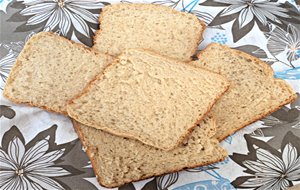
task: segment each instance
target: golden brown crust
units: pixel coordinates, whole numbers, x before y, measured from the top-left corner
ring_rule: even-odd
[[[45,110],[56,113],[62,114],[67,116],[67,111],[53,109],[46,106],[30,102],[25,102],[21,100],[15,99],[14,97],[10,96],[7,90],[6,86],[7,86],[11,85],[14,79],[15,72],[20,68],[22,64],[19,60],[19,57],[22,57],[25,51],[30,48],[32,41],[30,41],[35,39],[33,38],[41,38],[44,36],[54,36],[59,38],[71,44],[80,48],[83,48],[85,51],[90,52],[97,56],[106,57],[107,60],[112,59],[111,55],[101,53],[93,50],[89,48],[84,45],[76,43],[61,36],[52,32],[42,32],[35,34],[29,42],[25,44],[24,48],[23,49],[17,59],[15,64],[13,66],[6,82],[3,92],[4,97],[13,102],[19,104],[24,104],[29,106],[38,107]]]
[[[23,102],[19,100],[15,99],[7,94],[4,90],[3,92],[3,96],[7,99],[14,103],[19,104],[21,104],[33,107],[37,107],[50,112],[61,114],[67,116],[68,116],[67,112],[66,112],[59,110],[52,109],[46,106],[32,103],[30,102]]]
[[[217,97],[216,97],[209,107],[207,111],[202,117],[198,118],[198,119],[193,126],[188,129],[186,134],[183,134],[179,139],[175,145],[169,149],[165,149],[167,150],[171,150],[177,147],[181,144],[182,144],[183,141],[188,138],[198,124],[200,124],[203,119],[208,115],[211,110],[213,106],[217,101],[218,100],[221,98],[224,93],[228,90],[229,86],[227,86],[227,88]]]
[[[238,56],[240,56],[254,60],[254,63],[258,64],[256,65],[264,69],[263,72],[264,70],[266,74],[273,76],[274,71],[273,70],[270,65],[269,65],[262,61],[260,59],[246,53],[242,51],[230,48],[229,46],[219,44],[214,42],[207,45],[205,49],[198,53],[198,59],[205,51],[210,49],[213,46],[218,46],[224,49],[229,50]]]
[[[182,16],[182,15],[195,17],[193,18],[197,20],[197,21],[201,27],[198,34],[196,36],[196,43],[195,47],[192,48],[188,60],[181,60],[177,59],[175,60],[186,62],[188,62],[192,60],[192,56],[195,55],[196,52],[200,43],[203,38],[203,35],[206,28],[206,26],[205,22],[201,20],[195,15],[190,13],[184,12],[180,12],[176,10],[169,7],[156,4],[134,3],[136,4],[126,4],[127,7],[128,6],[133,6],[137,7],[142,6],[147,6],[152,7],[150,6],[157,8],[157,7],[165,9],[169,11],[170,11],[171,9],[172,13]],[[101,25],[103,19],[103,15],[111,9],[114,7],[124,6],[125,4],[119,3],[121,4],[116,4],[108,5],[103,8],[98,20],[100,24],[100,26],[99,30],[95,31],[95,35],[93,37],[93,44],[92,49],[98,51],[96,47],[94,45],[98,43],[96,41],[101,32],[102,32]],[[145,49],[143,50],[148,51],[150,51],[151,50]]]
[[[281,104],[277,107],[271,110],[252,119],[252,121],[248,122],[247,123],[242,125],[238,128],[234,130],[232,130],[222,136],[215,136],[215,138],[217,138],[220,142],[225,139],[229,136],[233,134],[237,131],[257,121],[261,119],[278,110],[285,105],[292,102],[296,100],[297,96],[295,93],[294,96],[289,97],[289,99],[287,99]]]
[[[81,130],[78,122],[72,119],[73,126],[78,135],[78,136],[82,143],[91,162],[92,166],[93,169],[99,183],[103,186],[109,188],[114,188],[125,184],[142,180],[157,176],[163,175],[164,174],[177,172],[182,170],[187,169],[198,167],[211,164],[218,162],[223,161],[226,157],[221,158],[217,160],[213,160],[209,162],[198,164],[188,166],[177,169],[166,171],[163,173],[158,173],[152,174],[149,176],[139,178],[141,179],[135,180],[128,180],[121,184],[118,184],[106,185],[104,180],[101,177],[96,168],[97,168],[97,165],[95,160],[92,155],[93,153],[93,151],[88,144],[85,139],[84,135]],[[223,149],[220,149],[224,152],[224,155],[228,153]]]
[[[176,144],[174,144],[174,146],[167,148],[161,147],[157,147],[157,148],[168,151],[173,149],[179,146],[191,133],[194,129],[204,118],[209,112],[217,101],[228,89],[230,84],[229,83],[226,78],[216,73],[197,67],[192,66],[194,69],[204,72],[208,72],[215,75],[219,78],[224,81],[225,85],[221,92],[220,93],[212,102],[209,106],[206,111],[202,116],[198,118],[194,125],[187,129],[186,133],[181,136],[178,140]],[[69,116],[74,119],[84,124],[95,128],[100,129],[100,127],[94,124],[90,123],[85,123],[84,121],[80,121],[80,119],[74,114],[73,113],[72,109],[69,109],[69,105],[74,104],[74,100],[79,98],[84,95],[88,94],[91,89],[96,82],[103,79],[104,75],[108,70],[112,69],[112,65],[119,64],[119,59],[117,59],[112,63],[106,67],[106,69],[97,76],[91,81],[86,86],[82,92],[70,100],[67,106],[67,111]],[[152,144],[150,144],[138,138],[134,135],[129,134],[116,131],[106,126],[101,126],[101,129],[109,133],[119,136],[133,139],[137,139],[145,144],[152,146],[155,146]],[[191,67],[191,66],[190,64],[173,59],[167,58],[156,53],[149,51],[143,51],[145,52],[152,55],[160,58],[161,59],[168,61],[172,60],[176,62],[173,63],[179,64],[183,64],[187,65]],[[122,53],[119,57],[123,57]],[[126,53],[123,54],[126,56]]]
[[[201,29],[199,32],[197,42],[197,46],[193,49],[190,55],[191,55],[189,60],[188,61],[184,61],[187,62],[192,61],[192,58],[196,53],[200,44],[203,39],[203,35],[205,30],[206,30],[206,26],[205,22],[201,20],[197,17],[198,20],[201,26],[202,31]]]
[[[221,136],[216,135],[215,137],[220,141],[224,140],[226,138],[230,135],[252,123],[253,123],[262,118],[276,111],[282,107],[283,106],[294,101],[297,97],[295,93],[292,89],[284,80],[275,78],[273,76],[274,72],[270,65],[269,65],[262,61],[260,59],[241,51],[233,49],[227,46],[216,43],[210,43],[204,50],[198,54],[198,57],[202,56],[203,52],[204,52],[212,47],[210,46],[218,46],[224,49],[230,50],[232,52],[238,56],[244,57],[244,58],[253,60],[255,61],[251,63],[255,63],[258,66],[264,71],[266,75],[273,79],[275,82],[280,83],[282,87],[286,88],[286,89],[290,94],[289,98],[284,101],[275,108],[252,119],[251,121],[241,125],[241,126],[236,129],[229,131],[225,134]]]

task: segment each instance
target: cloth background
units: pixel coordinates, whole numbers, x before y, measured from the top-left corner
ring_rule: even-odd
[[[228,150],[229,156],[225,161],[211,165],[165,175],[134,183],[118,188],[120,190],[179,190],[206,189],[210,190],[249,189],[285,189],[298,183],[300,179],[300,33],[300,9],[295,0],[284,1],[276,0],[173,0],[143,1],[127,0],[120,3],[142,2],[160,4],[182,11],[191,12],[206,22],[208,26],[198,50],[202,49],[211,42],[218,42],[249,53],[265,61],[273,67],[275,77],[284,79],[297,91],[298,99],[293,103],[239,131],[222,142],[222,146]],[[101,9],[105,6],[120,1],[77,0],[0,0],[0,20],[1,24],[0,47],[0,107],[0,189],[69,189],[88,190],[105,189],[97,183],[89,161],[76,134],[73,129],[69,118],[39,109],[11,103],[2,96],[2,90],[9,72],[17,57],[26,42],[32,35],[41,31],[53,31],[70,39],[88,46],[92,45],[91,37],[98,26],[97,18]]]

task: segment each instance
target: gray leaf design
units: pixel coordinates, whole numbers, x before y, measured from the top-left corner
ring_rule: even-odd
[[[292,132],[288,132],[284,134],[284,138],[280,142],[282,146],[278,149],[274,148],[267,143],[263,141],[253,138],[249,135],[245,135],[246,140],[248,149],[248,153],[246,154],[232,153],[231,159],[241,166],[247,170],[243,171],[248,174],[236,178],[231,184],[238,188],[270,189],[285,189],[288,187],[293,186],[293,183],[300,180],[299,172],[300,170],[300,165],[299,161],[300,155],[299,153],[300,149],[299,138],[295,136]]]
[[[265,51],[257,46],[251,45],[246,45],[242,46],[239,46],[234,48],[252,55],[259,58],[267,58],[267,55]]]
[[[221,25],[229,22],[234,20],[232,27],[233,40],[236,42],[243,38],[245,36],[251,31],[255,23],[257,24],[260,30],[265,32],[269,32],[270,30],[268,26],[269,22],[285,29],[288,23],[299,23],[299,15],[293,10],[291,5],[286,3],[284,4],[277,2],[268,1],[242,0],[238,1],[230,0],[225,1],[221,0],[207,0],[199,5],[204,6],[215,6],[224,7],[215,17],[209,24],[209,26]]]
[[[213,21],[214,17],[212,15],[206,12],[202,12],[197,10],[193,10],[191,13],[196,15],[197,17],[205,22],[208,27],[210,27],[223,30],[225,29],[220,25],[213,25],[215,26],[208,25]]]
[[[172,8],[176,8],[177,6],[182,0],[163,0],[159,1],[155,1],[151,3],[153,4],[157,4],[167,6]]]
[[[166,190],[171,186],[177,182],[179,176],[178,172],[174,173],[173,173],[157,177],[156,179],[158,190]]]
[[[21,32],[39,29],[39,31],[50,31],[57,32],[67,37],[67,38],[71,38],[74,33],[78,40],[90,46],[92,45],[91,35],[92,35],[94,30],[98,28],[98,18],[100,11],[103,7],[109,3],[104,2],[97,0],[92,1],[90,0],[83,0],[61,1],[24,1],[19,1],[13,2],[12,6],[16,8],[20,8],[20,10],[11,17],[8,21],[21,22],[25,22],[16,28],[16,32]]]
[[[0,105],[0,119],[3,115],[3,117],[10,119],[14,118],[16,114],[14,110],[9,106],[4,105]]]

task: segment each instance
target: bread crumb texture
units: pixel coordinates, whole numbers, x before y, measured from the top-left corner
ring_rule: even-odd
[[[150,4],[115,4],[104,7],[99,19],[100,25],[100,30],[96,32],[93,48],[101,52],[107,53],[114,56],[120,55],[122,51],[133,48],[149,50],[156,52],[162,55],[177,59],[183,61],[189,61],[197,49],[206,25],[194,15],[189,13],[180,12],[168,7]]]
[[[66,105],[69,100],[82,91],[85,86],[98,74],[105,68],[112,59],[110,56],[93,52],[82,45],[77,44],[55,34],[48,32],[42,32],[33,36],[26,44],[24,48],[18,57],[14,66],[10,74],[5,87],[4,92],[5,97],[17,103],[24,103],[44,108],[53,111],[61,113],[66,113]]]
[[[216,72],[226,77],[230,82],[229,90],[223,95],[213,108],[211,113],[215,116],[218,128],[216,136],[219,140],[222,140],[236,131],[278,109],[282,106],[291,102],[296,98],[296,94],[286,82],[280,79],[275,79],[273,76],[273,71],[271,67],[257,58],[240,51],[232,49],[226,46],[215,43],[211,44],[199,54],[199,60],[192,63],[193,65]]]
[[[228,87],[228,82],[220,75],[179,62],[159,56],[149,52],[138,50],[130,50],[120,56],[118,62],[108,67],[87,89],[82,95],[72,101],[68,106],[68,112],[71,117],[84,124],[90,126],[121,136],[138,139],[146,144],[162,149],[169,150],[177,147],[210,109],[215,102]]]

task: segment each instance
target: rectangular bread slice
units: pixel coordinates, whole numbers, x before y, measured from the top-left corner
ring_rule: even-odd
[[[202,39],[202,35],[206,25],[193,14],[177,11],[171,8],[159,5],[147,4],[115,4],[104,7],[99,19],[100,25],[100,30],[96,32],[93,48],[101,52],[107,53],[114,56],[121,54],[124,50],[132,48],[150,50],[158,53],[162,55],[184,61],[190,61],[198,47],[198,45]]]
[[[86,126],[77,122],[73,121],[75,129],[91,161],[95,173],[100,184],[109,188],[120,186],[126,183],[132,182],[167,173],[178,171],[183,169],[206,165],[223,160],[227,155],[226,151],[218,145],[218,141],[209,137],[215,134],[215,124],[212,118],[206,117],[201,124],[196,127],[187,141],[187,142],[173,150],[169,151],[160,150],[142,143],[136,140],[119,137],[91,127]],[[206,138],[201,137],[203,133],[208,134]],[[207,131],[211,131],[209,135]]]
[[[23,103],[42,108],[59,113],[66,114],[66,105],[69,100],[82,91],[83,88],[112,61],[111,57],[107,55],[95,52],[82,45],[77,44],[55,34],[48,32],[42,32],[33,36],[26,44],[24,48],[18,57],[14,66],[10,73],[3,93],[6,98],[16,103]]]
[[[119,56],[118,60],[110,66],[105,69],[104,73],[100,75],[77,97],[68,104],[67,109],[69,116],[82,123],[120,136],[137,139],[146,144],[165,150],[170,150],[178,146],[190,132],[202,119],[211,108],[215,102],[228,88],[228,83],[225,78],[217,74],[187,64],[163,57],[153,53],[140,50],[130,50]]]
[[[282,106],[291,102],[296,98],[296,94],[286,82],[280,79],[275,79],[273,76],[273,71],[271,67],[257,58],[240,51],[232,49],[226,46],[215,43],[211,44],[199,54],[199,60],[192,63],[193,65],[216,72],[226,77],[230,82],[230,88],[220,99],[215,105],[212,110],[212,114],[215,116],[218,128],[217,133],[215,137],[222,140],[236,131],[244,127],[277,110]]]

